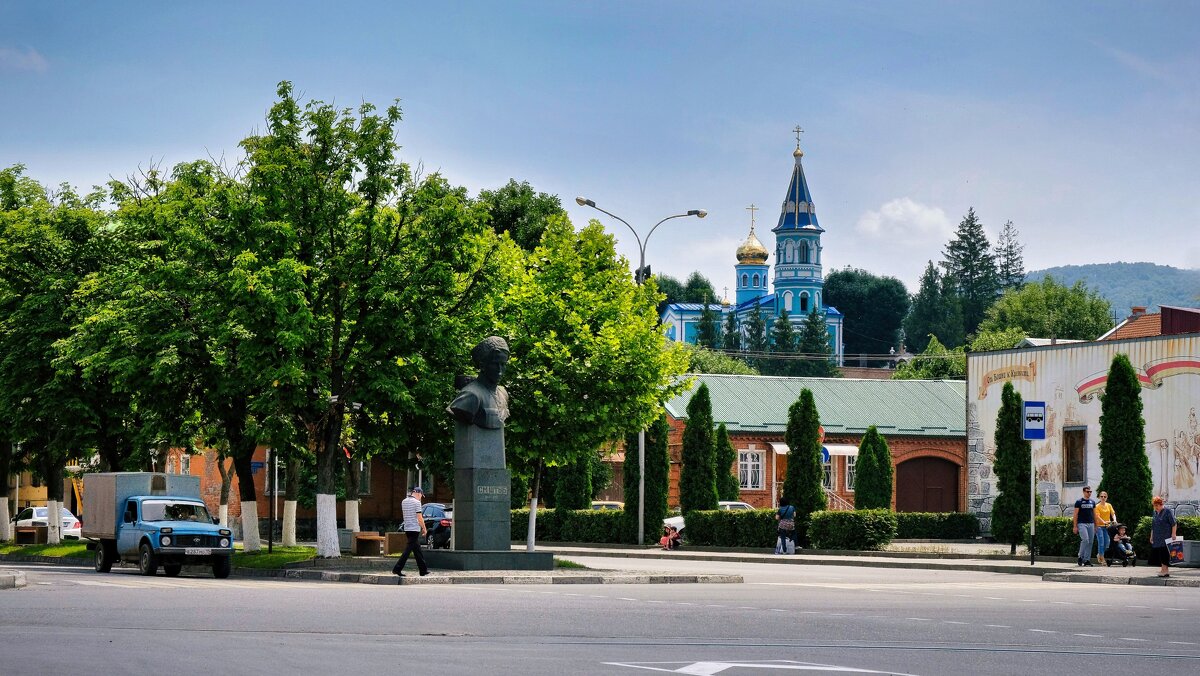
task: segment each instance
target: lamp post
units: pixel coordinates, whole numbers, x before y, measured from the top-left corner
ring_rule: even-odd
[[[666,221],[677,218],[693,216],[704,218],[708,211],[701,209],[690,210],[685,213],[669,216],[656,223],[647,233],[644,239],[638,235],[637,231],[628,222],[616,215],[597,206],[593,200],[580,196],[575,200],[578,205],[591,207],[619,221],[627,226],[633,234],[637,243],[639,251],[639,264],[635,274],[635,282],[640,286],[649,276],[649,270],[646,265],[645,256],[646,247],[648,240],[655,230]],[[645,468],[645,429],[640,429],[638,435],[638,458],[639,478],[638,485],[639,505],[637,534],[638,538],[638,544],[644,544],[645,488],[644,472]]]

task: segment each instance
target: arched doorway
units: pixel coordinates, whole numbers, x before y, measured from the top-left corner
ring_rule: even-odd
[[[934,457],[919,457],[898,464],[896,479],[896,510],[900,512],[952,512],[958,510],[959,500],[959,467],[950,461]]]

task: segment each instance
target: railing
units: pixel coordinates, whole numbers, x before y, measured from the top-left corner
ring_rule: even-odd
[[[852,503],[841,497],[827,488],[824,488],[827,499],[827,509],[833,511],[852,511],[856,508]]]

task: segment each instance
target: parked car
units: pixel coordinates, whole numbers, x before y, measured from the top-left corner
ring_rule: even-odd
[[[48,508],[44,507],[27,507],[20,511],[14,519],[17,527],[42,526],[48,526],[47,518]],[[61,518],[62,538],[67,539],[81,539],[81,522],[64,506],[61,510]]]
[[[720,501],[717,508],[722,511],[730,511],[751,510],[755,509],[752,505],[739,501]],[[682,538],[685,527],[685,520],[683,515],[664,518],[663,522],[664,526],[668,525],[672,526],[679,532]]]
[[[616,501],[591,501],[591,510],[624,510],[624,503]]]
[[[453,508],[440,503],[428,503],[423,506],[422,513],[427,533],[426,545],[431,549],[449,549],[453,522]]]

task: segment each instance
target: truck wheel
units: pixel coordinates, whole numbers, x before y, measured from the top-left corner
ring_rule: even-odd
[[[141,574],[147,576],[153,576],[157,573],[158,567],[158,563],[151,547],[148,542],[143,542],[139,549],[139,557],[138,561]]]
[[[164,574],[168,577],[175,577],[179,575],[182,568],[182,564],[164,564],[163,568]]]
[[[110,553],[112,551],[107,547],[105,542],[101,541],[95,546],[95,570],[99,573],[109,573],[113,564],[113,558]]]
[[[214,578],[223,579],[228,578],[231,572],[231,557],[221,556],[214,557],[212,566]]]

